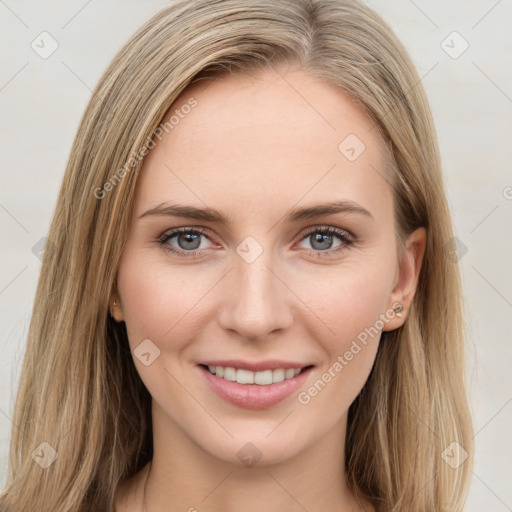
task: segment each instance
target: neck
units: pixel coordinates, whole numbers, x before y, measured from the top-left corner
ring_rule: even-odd
[[[147,512],[146,503],[146,492],[147,484],[149,477],[149,476],[151,472],[152,462],[151,460],[148,464],[148,468],[143,488],[143,499],[142,497],[143,505],[143,512]]]

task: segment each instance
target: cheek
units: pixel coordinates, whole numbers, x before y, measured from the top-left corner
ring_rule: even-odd
[[[382,328],[392,317],[386,315],[388,299],[392,288],[392,259],[387,262],[381,260],[380,264],[364,265],[349,265],[332,273],[330,279],[321,281],[316,288],[304,289],[304,294],[309,298],[307,304],[316,315],[317,319],[309,324],[310,336],[321,346],[326,357],[324,363],[311,387],[306,388],[301,403],[315,402],[315,407],[323,408],[333,406],[335,410],[344,411],[358,395],[372,368],[378,348]]]
[[[184,392],[181,383],[187,378],[188,362],[191,358],[188,353],[191,347],[190,340],[198,338],[202,327],[201,318],[201,304],[199,300],[211,286],[206,276],[190,281],[190,276],[180,268],[172,269],[147,257],[142,251],[127,250],[121,260],[118,273],[118,288],[121,298],[128,339],[135,366],[141,379],[155,401],[167,412],[178,411],[174,421],[179,422],[180,414],[187,417],[197,416],[198,423],[204,419],[200,410],[190,408],[190,396]],[[150,353],[149,359],[143,360],[144,353]],[[205,291],[201,292],[202,283],[205,287]]]
[[[128,250],[124,255],[120,263],[118,275],[118,287],[121,298],[124,318],[130,343],[132,348],[146,338],[153,340],[158,345],[164,339],[172,338],[178,342],[180,338],[172,335],[186,323],[190,325],[188,312],[192,309],[193,303],[197,301],[197,291],[183,278],[186,274],[179,270],[172,272],[160,267],[143,254]]]
[[[330,335],[324,338],[328,343],[329,352],[342,350],[365,329],[376,325],[378,329],[382,331],[382,326],[379,320],[380,315],[386,311],[389,298],[392,288],[393,267],[381,261],[381,264],[361,265],[348,265],[335,270],[330,274],[329,278],[318,281],[317,286],[304,290],[304,296],[308,297],[308,305],[312,311],[317,313]]]

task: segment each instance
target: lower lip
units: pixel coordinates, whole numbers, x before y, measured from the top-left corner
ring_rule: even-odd
[[[217,395],[229,403],[236,406],[248,409],[264,409],[278,404],[296,392],[304,382],[309,374],[313,367],[309,367],[293,378],[277,383],[267,385],[249,384],[240,384],[235,381],[229,381],[223,378],[215,376],[202,366],[198,366],[210,386]]]

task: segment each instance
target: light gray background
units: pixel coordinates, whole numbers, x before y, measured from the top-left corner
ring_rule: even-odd
[[[512,2],[508,0],[435,1],[419,0],[374,0],[367,2],[388,21],[411,54],[429,96],[438,132],[450,202],[453,211],[457,237],[467,250],[460,252],[469,328],[468,380],[475,425],[476,456],[472,485],[466,508],[466,512],[512,512],[512,396],[510,326],[512,315],[511,229],[512,221],[512,57]],[[0,0],[0,36],[2,64],[0,71],[1,144],[0,191],[0,447],[0,489],[4,484],[14,393],[17,385],[40,264],[31,249],[47,232],[73,138],[92,89],[118,49],[139,25],[168,2],[161,0],[72,0],[68,1]],[[58,50],[43,60],[30,45],[45,30],[58,42]],[[457,57],[467,41],[469,48]]]

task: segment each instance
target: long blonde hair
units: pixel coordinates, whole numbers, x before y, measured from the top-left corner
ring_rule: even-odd
[[[285,62],[296,62],[312,74],[338,86],[353,97],[372,120],[389,146],[397,231],[401,238],[421,225],[427,229],[427,244],[417,292],[405,324],[397,330],[383,333],[373,369],[363,389],[350,408],[346,444],[346,472],[352,489],[372,501],[378,511],[398,512],[462,511],[470,481],[473,461],[473,428],[466,394],[464,313],[458,265],[446,257],[446,245],[452,240],[453,230],[445,192],[437,141],[428,103],[419,77],[406,51],[387,25],[371,9],[354,0],[179,0],[164,8],[143,25],[119,51],[95,88],[74,140],[51,226],[38,284],[14,411],[7,485],[0,499],[1,511],[78,512],[112,510],[117,485],[140,470],[153,456],[150,396],[138,375],[130,355],[124,323],[116,323],[109,315],[109,300],[115,287],[117,266],[127,235],[135,188],[145,151],[141,152],[176,98],[190,83],[209,74],[246,73]],[[470,457],[457,467],[446,462],[445,449],[455,441]],[[56,460],[45,468],[35,460],[44,455],[46,461]]]

